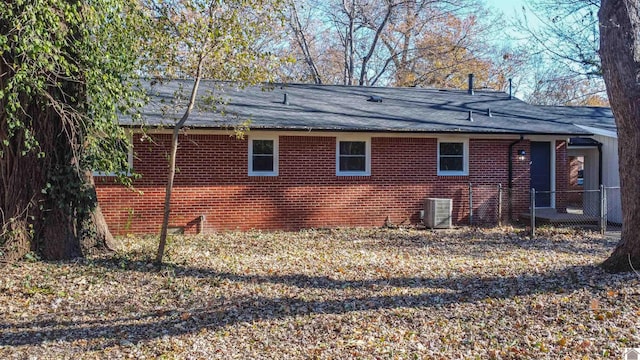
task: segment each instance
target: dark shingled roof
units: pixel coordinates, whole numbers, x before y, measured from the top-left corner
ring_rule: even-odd
[[[551,116],[553,116],[563,120],[562,121],[578,125],[586,126],[608,131],[616,132],[615,120],[612,112],[610,108],[602,107],[574,106],[540,106],[541,109]]]
[[[587,131],[572,124],[582,122],[591,117],[588,111],[580,111],[580,117],[559,107],[534,106],[500,92],[480,90],[469,96],[468,91],[415,88],[394,88],[299,84],[278,84],[255,86],[240,89],[229,83],[224,83],[221,90],[216,87],[220,82],[202,81],[198,96],[205,96],[213,92],[228,99],[228,105],[219,107],[225,113],[195,109],[185,125],[194,128],[225,128],[249,119],[251,129],[362,132],[469,133],[500,134],[545,134],[582,136],[591,134]],[[182,114],[186,100],[178,101],[174,94],[183,87],[183,98],[188,97],[192,82],[188,80],[173,80],[162,84],[146,85],[150,90],[150,103],[142,109],[142,114],[145,122],[150,125],[171,126]],[[473,111],[473,122],[468,119],[469,111]],[[122,119],[123,125],[131,124],[130,120]],[[282,104],[286,93],[288,105]],[[487,116],[490,108],[492,116]],[[593,114],[599,113],[594,109]]]

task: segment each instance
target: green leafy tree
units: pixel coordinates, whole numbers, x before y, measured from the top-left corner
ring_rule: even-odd
[[[179,134],[195,107],[222,111],[221,105],[225,99],[213,89],[199,92],[202,78],[232,82],[234,86],[244,86],[270,80],[280,60],[262,49],[260,45],[261,40],[280,23],[280,2],[272,0],[246,0],[220,1],[178,0],[170,2],[155,0],[146,0],[142,2],[144,10],[153,18],[153,29],[149,34],[145,52],[148,56],[145,69],[150,75],[162,77],[165,82],[177,77],[194,81],[190,89],[181,88],[176,95],[176,99],[187,99],[178,107],[173,106],[174,114],[176,109],[182,109],[182,116],[175,116],[169,162],[163,219],[156,259],[156,263],[161,264],[165,250],[170,212],[171,196],[174,180]]]
[[[127,139],[117,123],[117,111],[131,108],[138,97],[134,87],[137,65],[136,42],[140,20],[134,6],[123,0],[9,0],[0,4],[0,167],[0,205],[2,224],[0,243],[2,257],[6,260],[14,260],[33,250],[48,259],[60,259],[81,256],[91,249],[110,249],[112,239],[98,205],[91,170],[125,171],[126,157],[114,155],[114,145]]]

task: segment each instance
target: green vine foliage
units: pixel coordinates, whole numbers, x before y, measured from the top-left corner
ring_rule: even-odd
[[[139,42],[139,31],[144,25],[142,19],[134,4],[125,0],[97,0],[81,1],[59,0],[17,0],[3,3],[0,7],[0,22],[3,29],[0,39],[1,59],[7,63],[9,73],[3,74],[0,100],[5,105],[2,117],[7,123],[8,131],[3,138],[4,145],[8,147],[8,139],[16,135],[17,130],[24,130],[24,145],[21,156],[30,151],[38,151],[38,142],[24,118],[25,108],[39,98],[42,107],[49,107],[60,114],[64,120],[73,122],[79,133],[70,135],[84,136],[83,148],[78,149],[80,155],[90,154],[91,158],[83,157],[83,161],[91,161],[83,166],[100,166],[99,170],[113,171],[123,162],[119,160],[114,162],[113,143],[117,139],[126,141],[125,132],[117,125],[117,110],[127,113],[141,103],[142,97],[135,87],[137,83],[138,56],[134,50]],[[62,83],[75,82],[83,88],[80,94],[66,93],[62,89]]]
[[[77,216],[90,210],[87,204],[95,203],[95,193],[83,174],[90,170],[121,174],[121,179],[127,179],[128,166],[127,153],[121,151],[123,144],[129,146],[127,133],[118,124],[118,116],[127,115],[137,118],[136,110],[145,100],[139,82],[140,57],[137,51],[148,23],[136,2],[127,0],[9,0],[0,3],[0,176],[2,180],[0,194],[4,199],[9,194],[24,198],[29,205],[12,209],[12,204],[2,202],[3,232],[8,233],[7,225],[24,218],[31,226],[40,220],[29,214],[38,213],[43,220],[53,207],[64,209],[64,213]],[[30,167],[33,179],[43,178],[44,182],[35,181],[16,192],[11,179],[19,174],[20,167]],[[22,177],[30,177],[23,168],[20,173]],[[8,238],[3,235],[0,243]]]

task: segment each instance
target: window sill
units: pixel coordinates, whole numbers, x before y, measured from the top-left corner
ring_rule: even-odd
[[[371,176],[371,174],[367,172],[340,172],[335,174],[338,177],[367,177]]]
[[[266,172],[262,173],[258,172],[253,172],[248,174],[249,177],[276,177],[280,175],[277,173],[272,173]]]
[[[438,176],[446,177],[451,176],[465,177],[469,176],[468,172],[438,172],[437,175]]]

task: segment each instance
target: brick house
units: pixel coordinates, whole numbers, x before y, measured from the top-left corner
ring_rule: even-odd
[[[386,223],[419,223],[424,200],[432,197],[452,199],[453,224],[466,224],[470,216],[469,186],[491,191],[474,191],[473,208],[495,200],[498,184],[511,193],[509,214],[513,221],[529,209],[529,189],[563,190],[568,187],[567,146],[569,138],[592,135],[589,131],[546,115],[539,107],[527,104],[502,92],[447,90],[412,88],[382,88],[299,84],[273,85],[266,91],[261,86],[238,89],[226,83],[223,94],[228,100],[223,112],[199,111],[194,113],[180,137],[170,225],[189,234],[229,229],[289,229],[354,226],[380,226]],[[149,129],[143,134],[124,118],[123,126],[131,126],[133,142],[131,166],[141,177],[134,182],[135,191],[119,185],[109,176],[96,177],[99,200],[110,228],[114,234],[158,232],[161,223],[171,134],[171,116],[179,117],[184,107],[173,106],[176,91],[182,84],[179,80],[151,87],[151,101],[142,112]],[[566,198],[541,194],[537,206],[562,210]],[[234,136],[233,125],[250,118],[250,131],[241,139]],[[220,83],[206,82],[202,83],[201,95]],[[487,218],[496,218],[495,210],[491,210]]]

